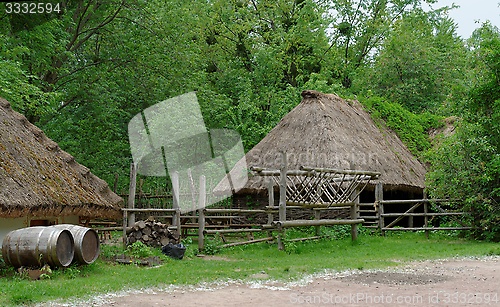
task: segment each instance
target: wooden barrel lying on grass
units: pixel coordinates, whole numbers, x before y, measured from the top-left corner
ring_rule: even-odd
[[[69,230],[73,236],[75,244],[74,245],[74,249],[75,255],[74,260],[81,264],[90,264],[94,262],[98,257],[100,253],[100,243],[98,235],[96,231],[90,228],[80,226],[76,225],[66,224],[62,224],[58,225],[50,226],[58,229]]]
[[[15,230],[8,233],[4,238],[2,245],[2,256],[6,264],[16,267],[26,266],[31,267],[40,267],[47,264],[53,267],[67,267],[72,263],[74,256],[74,241],[73,236],[69,230],[48,227],[38,226]]]

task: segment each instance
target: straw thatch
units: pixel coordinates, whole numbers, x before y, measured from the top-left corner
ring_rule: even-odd
[[[28,216],[46,217],[51,216],[57,217],[74,215],[89,218],[97,217],[108,218],[114,218],[119,216],[122,199],[110,190],[106,182],[93,175],[87,168],[77,163],[73,157],[59,148],[57,144],[51,140],[38,128],[32,124],[22,115],[12,110],[9,103],[0,97],[0,218],[12,218]]]
[[[383,182],[385,190],[396,190],[418,192],[424,188],[425,168],[409,151],[397,136],[383,125],[377,125],[358,101],[346,101],[333,94],[325,94],[313,91],[303,91],[303,101],[281,120],[276,127],[271,130],[266,137],[245,155],[248,167],[257,166],[273,169],[279,169],[281,160],[279,152],[283,151],[287,153],[288,169],[297,169],[301,166],[322,167],[371,171],[380,172],[381,176],[378,182]],[[238,194],[252,194],[266,191],[266,184],[262,177],[250,177],[246,185]]]

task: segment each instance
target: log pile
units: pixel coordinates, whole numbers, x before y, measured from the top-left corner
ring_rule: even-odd
[[[128,244],[131,244],[140,241],[146,245],[154,247],[159,247],[167,245],[169,243],[177,243],[177,240],[172,232],[168,229],[168,225],[163,223],[157,222],[152,218],[149,218],[145,221],[138,221],[131,227],[127,229],[127,240]]]

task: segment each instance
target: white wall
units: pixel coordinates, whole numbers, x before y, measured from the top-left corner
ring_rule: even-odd
[[[3,243],[3,239],[7,233],[13,230],[23,228],[28,226],[29,225],[28,218],[24,217],[26,218],[0,218],[0,245],[2,241]]]
[[[77,225],[79,222],[79,216],[66,216],[64,217],[39,217],[7,218],[0,218],[0,246],[2,243],[4,238],[10,231],[22,228],[28,227],[31,220],[40,220],[45,219],[56,222],[54,224],[73,224]]]

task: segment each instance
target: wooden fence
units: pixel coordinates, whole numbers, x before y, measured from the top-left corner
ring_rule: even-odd
[[[293,239],[292,241],[300,241],[321,238],[321,232],[320,227],[335,225],[351,225],[351,236],[354,241],[357,237],[357,226],[365,221],[370,223],[367,227],[378,229],[384,235],[386,231],[412,231],[423,230],[428,235],[431,230],[468,230],[473,229],[474,225],[467,225],[461,218],[468,213],[451,210],[441,205],[454,201],[443,199],[391,200],[383,200],[383,184],[377,184],[375,188],[375,201],[371,203],[359,203],[359,189],[348,191],[352,200],[336,203],[320,204],[303,203],[299,206],[288,200],[286,190],[290,188],[287,184],[286,177],[294,172],[286,169],[286,158],[279,171],[265,173],[262,168],[257,171],[262,176],[275,176],[275,182],[280,186],[280,198],[278,206],[274,204],[274,188],[271,179],[268,186],[269,205],[261,209],[215,208],[206,208],[205,179],[201,176],[198,197],[198,201],[202,209],[181,215],[178,198],[171,195],[146,195],[140,190],[136,195],[136,172],[135,165],[131,164],[130,187],[127,202],[127,208],[123,208],[123,232],[125,245],[127,227],[131,227],[135,222],[135,213],[153,214],[170,221],[169,229],[174,231],[178,239],[188,236],[197,236],[199,249],[203,251],[205,244],[205,236],[210,235],[218,235],[223,241],[225,247],[276,240],[280,249],[284,249],[284,235],[287,228],[307,226],[312,226],[316,228],[315,235],[310,237]],[[161,208],[136,208],[136,200],[143,199],[168,199],[169,205],[160,205]],[[306,209],[313,211],[311,219],[297,220],[287,220],[287,210]],[[350,210],[349,219],[322,219],[321,214],[327,210]],[[451,227],[439,227],[431,225],[432,219],[440,217],[448,217],[461,226]],[[247,219],[258,214],[267,216],[267,223],[251,223],[241,224],[233,223],[234,219],[243,218]],[[231,235],[247,236],[245,240],[237,242],[230,242],[225,238]],[[388,211],[387,207],[396,205],[407,206],[404,212]],[[173,175],[172,182],[174,190],[179,187],[178,177]],[[261,232],[265,235],[256,239],[253,234]],[[414,223],[414,219],[423,219],[423,223]],[[324,171],[320,170],[301,170],[301,172]]]
[[[463,212],[448,208],[445,209],[441,204],[446,203],[453,203],[457,200],[443,199],[419,199],[417,200],[380,200],[375,202],[375,207],[378,208],[379,224],[380,231],[384,235],[386,231],[416,231],[423,230],[428,237],[430,231],[441,230],[470,230],[475,227],[472,225],[468,225],[462,218],[470,213]],[[452,221],[459,225],[455,227],[445,227],[433,226],[429,221],[436,217],[450,217]],[[407,205],[411,207],[404,212],[400,213],[391,212],[386,214],[385,205]],[[415,225],[414,220],[417,217],[423,217],[423,223],[421,226]],[[423,208],[423,212],[415,212],[418,208]],[[408,223],[401,223],[405,217]],[[385,221],[390,218],[390,222]]]

